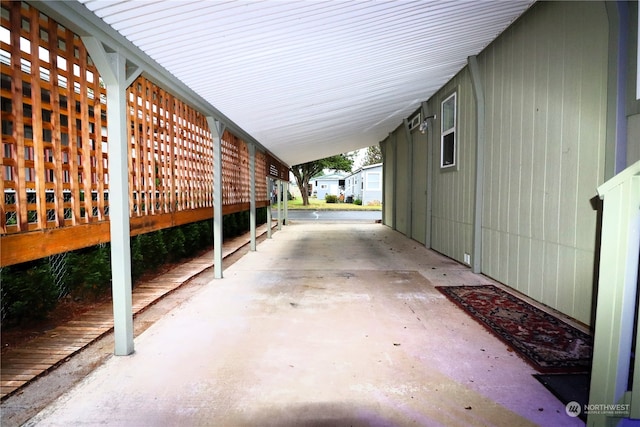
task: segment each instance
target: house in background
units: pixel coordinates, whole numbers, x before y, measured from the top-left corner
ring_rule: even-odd
[[[382,163],[378,163],[372,165],[364,166],[358,169],[350,175],[345,178],[345,201],[350,202],[357,200],[362,201],[362,205],[379,205],[382,201]]]
[[[345,174],[337,172],[329,174],[315,177],[311,179],[314,187],[312,193],[319,199],[324,199],[327,194],[338,196],[344,193],[345,183]]]

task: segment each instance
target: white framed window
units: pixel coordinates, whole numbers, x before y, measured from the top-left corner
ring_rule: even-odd
[[[456,102],[456,92],[454,92],[443,101],[441,105],[441,168],[450,168],[456,166],[457,153],[456,140],[457,105]]]

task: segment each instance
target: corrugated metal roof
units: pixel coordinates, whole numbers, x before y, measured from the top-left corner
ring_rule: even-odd
[[[531,5],[532,0],[490,1],[407,1],[277,0],[255,1],[147,1],[80,0],[89,9],[286,162],[296,164],[376,144],[465,65],[468,56],[478,53]]]

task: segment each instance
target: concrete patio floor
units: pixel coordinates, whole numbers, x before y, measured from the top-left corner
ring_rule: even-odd
[[[380,224],[291,223],[223,271],[225,279],[211,281],[137,337],[133,356],[111,357],[25,425],[208,426],[576,426],[585,424],[566,415],[565,407],[531,375],[537,372],[434,288],[443,285],[496,283]]]

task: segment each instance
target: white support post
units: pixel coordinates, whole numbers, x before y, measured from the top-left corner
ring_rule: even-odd
[[[267,238],[271,240],[272,234],[272,208],[271,201],[272,199],[270,189],[271,185],[271,179],[268,177],[266,177],[267,190],[269,201],[269,203],[267,207]]]
[[[475,99],[477,115],[476,122],[477,139],[476,144],[476,161],[475,188],[473,229],[472,272],[479,274],[482,272],[482,232],[484,193],[484,162],[485,140],[485,111],[484,90],[480,73],[480,69],[476,55],[468,57],[469,70],[470,70]]]
[[[284,224],[287,225],[289,221],[288,218],[288,206],[289,182],[287,181],[283,181],[283,212]]]
[[[207,121],[211,132],[214,143],[214,179],[213,202],[214,207],[213,224],[214,256],[214,278],[219,279],[223,277],[222,270],[222,244],[223,240],[222,231],[223,230],[222,223],[223,200],[222,199],[222,167],[221,140],[225,127],[220,121],[212,117],[207,117]]]
[[[277,203],[278,221],[277,228],[279,231],[282,229],[283,217],[281,209],[282,188],[282,184],[280,180],[276,180],[276,186],[277,190],[276,194],[277,198]]]
[[[387,198],[387,193],[385,189],[386,185],[386,180],[388,180],[387,171],[388,171],[387,160],[387,148],[389,139],[387,138],[379,143],[380,148],[382,155],[383,160],[382,169],[382,175],[383,179],[382,186],[382,223],[387,225],[387,217],[385,213],[386,209],[385,209]]]
[[[114,324],[114,354],[118,356],[130,355],[134,352],[133,329],[132,294],[130,233],[128,173],[128,133],[126,91],[127,86],[126,57],[120,53],[107,53],[101,42],[92,37],[83,37],[83,41],[106,84],[107,98],[107,120],[109,167],[109,208],[111,251],[112,285]]]
[[[593,355],[589,401],[589,405],[599,405],[630,404],[630,415],[635,418],[640,417],[640,384],[634,381],[632,393],[627,393],[633,335],[638,334],[634,329],[634,314],[636,307],[636,299],[640,245],[640,160],[600,186],[597,191],[603,201],[600,258]],[[587,426],[611,425],[611,416],[606,414],[588,414]],[[640,377],[634,371],[634,379]]]
[[[250,186],[250,251],[256,251],[256,192],[255,169],[255,145],[250,143],[248,144],[249,152],[249,164]]]

